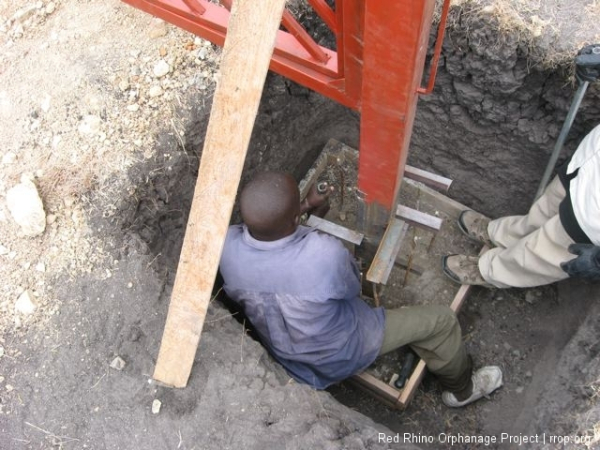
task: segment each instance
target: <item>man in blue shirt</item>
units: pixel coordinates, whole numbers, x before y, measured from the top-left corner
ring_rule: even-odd
[[[296,182],[288,173],[264,172],[255,177],[242,191],[239,201],[243,224],[231,226],[227,234],[220,266],[227,295],[241,306],[254,327],[262,342],[295,379],[321,389],[363,371],[380,355],[408,344],[426,363],[430,371],[436,374],[445,390],[443,400],[449,406],[463,406],[489,394],[502,385],[502,373],[498,367],[490,366],[473,373],[470,360],[462,344],[460,327],[453,312],[445,306],[416,306],[391,310],[369,307],[360,297],[360,277],[355,261],[346,248],[336,239],[299,224],[299,217],[306,212],[324,215],[329,193],[322,195],[313,186],[305,200],[301,202]]]

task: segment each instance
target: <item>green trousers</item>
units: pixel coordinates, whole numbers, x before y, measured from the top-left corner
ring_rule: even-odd
[[[385,310],[386,319],[383,344],[379,353],[381,355],[406,345],[410,346],[417,355],[426,363],[428,370],[437,376],[444,389],[453,392],[463,391],[470,383],[472,372],[472,363],[462,343],[461,329],[455,314],[449,307],[441,306],[426,305],[424,306],[413,306],[390,310]]]

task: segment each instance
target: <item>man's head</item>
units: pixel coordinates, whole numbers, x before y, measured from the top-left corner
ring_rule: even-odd
[[[253,178],[243,189],[240,198],[240,207],[242,218],[254,238],[265,241],[273,241],[292,234],[298,226],[300,213],[300,201],[298,187],[293,177],[289,174],[277,172],[262,172]]]

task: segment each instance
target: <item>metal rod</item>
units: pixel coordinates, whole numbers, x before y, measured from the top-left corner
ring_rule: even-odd
[[[416,90],[419,94],[428,95],[432,93],[434,87],[438,69],[438,65],[442,48],[449,9],[450,4],[450,0],[445,0],[443,5],[434,50],[434,55],[431,61],[430,72],[428,79],[428,83],[426,88],[420,87]]]
[[[560,152],[571,127],[589,83],[588,81],[584,81],[579,87],[572,102],[568,113],[550,158],[547,165],[535,197],[534,202],[539,199],[545,190],[553,171]]]

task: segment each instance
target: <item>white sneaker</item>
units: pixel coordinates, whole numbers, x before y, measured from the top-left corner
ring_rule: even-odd
[[[503,385],[501,369],[497,366],[487,366],[478,370],[472,375],[473,391],[470,397],[462,401],[458,401],[453,393],[446,391],[442,393],[442,400],[447,407],[461,407],[476,401],[487,396]]]

